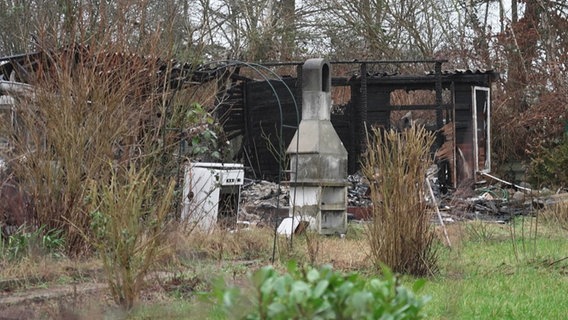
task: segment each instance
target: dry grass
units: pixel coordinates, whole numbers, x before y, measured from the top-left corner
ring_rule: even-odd
[[[92,258],[88,259],[68,259],[54,258],[47,256],[36,256],[32,257],[28,257],[15,261],[0,261],[0,279],[42,279],[48,281],[73,275],[75,273],[83,273],[96,272],[102,268],[100,260]]]
[[[332,237],[326,237],[321,242],[319,260],[322,264],[330,263],[336,269],[347,271],[357,271],[366,270],[371,267],[371,261],[369,258],[369,253],[368,244],[365,239],[351,239]]]
[[[424,181],[427,169],[431,163],[429,152],[434,136],[421,127],[414,126],[400,134],[394,131],[383,132],[377,129],[373,129],[373,135],[368,144],[368,150],[364,157],[362,167],[363,173],[370,182],[371,198],[374,202],[372,223],[368,227],[368,240],[370,248],[370,255],[376,268],[380,268],[380,264],[385,264],[395,272],[412,274],[421,276],[433,273],[436,268],[435,235],[430,223],[431,214],[424,199]]]
[[[539,217],[546,223],[552,226],[560,227],[561,229],[568,230],[568,201],[561,201],[556,204],[543,210],[539,213]]]
[[[466,238],[466,232],[461,224],[462,223],[454,223],[448,224],[446,223],[444,227],[440,226],[435,226],[434,229],[437,240],[438,241],[446,246],[448,242],[447,243],[446,234],[447,234],[451,244],[452,244],[452,248],[460,248],[461,244]]]
[[[208,233],[198,230],[188,233],[179,228],[177,232],[171,233],[169,237],[172,238],[172,248],[176,255],[187,261],[202,260],[214,260],[219,262],[225,260],[260,260],[267,261],[272,254],[273,234],[273,229],[269,228],[259,228],[241,229],[235,232],[224,230],[217,228]]]
[[[188,262],[203,261],[201,262],[248,261],[254,260],[261,264],[269,263],[272,256],[274,230],[270,228],[252,228],[233,232],[217,229],[210,233],[195,231],[190,234],[184,233],[181,229],[177,231],[169,231],[170,250],[176,261],[163,262],[162,264],[181,262],[182,266]],[[319,249],[310,256],[310,250],[305,236],[301,234],[295,236],[293,246],[290,247],[289,239],[283,236],[277,236],[277,264],[281,263],[285,264],[292,258],[300,263],[315,264],[331,264],[340,269],[351,270],[369,267],[369,252],[366,240],[364,236],[340,238],[313,234],[309,235],[313,246],[316,241]]]

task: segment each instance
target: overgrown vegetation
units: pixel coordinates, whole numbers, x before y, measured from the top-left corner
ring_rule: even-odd
[[[551,187],[550,182],[555,184],[551,186],[568,186],[568,165],[568,134],[567,132],[559,142],[548,148],[543,148],[541,151],[539,156],[533,157],[530,166],[529,175],[531,179],[531,182],[538,186],[544,185],[550,187]]]
[[[251,275],[253,292],[244,292],[237,288],[218,287],[214,292],[217,304],[221,306],[223,317],[235,319],[395,319],[423,319],[426,315],[421,311],[428,299],[415,294],[423,285],[425,281],[415,281],[412,291],[399,285],[396,277],[387,269],[383,269],[383,277],[367,279],[358,273],[344,274],[334,270],[329,266],[305,269],[299,268],[295,261],[288,264],[287,273],[281,274],[271,266],[262,268]]]
[[[152,160],[152,152],[159,152],[159,128],[144,128],[143,124],[151,120],[150,116],[160,109],[161,95],[148,92],[145,86],[158,87],[159,78],[149,79],[134,70],[145,69],[157,71],[158,65],[148,64],[145,60],[109,54],[94,48],[72,47],[68,51],[46,52],[45,70],[49,75],[42,73],[35,74],[33,94],[21,96],[17,105],[17,125],[5,128],[10,142],[14,147],[8,155],[9,165],[21,187],[33,200],[34,217],[39,225],[45,225],[50,229],[64,229],[68,253],[79,254],[87,249],[81,233],[89,233],[90,220],[87,200],[87,185],[93,181],[109,181],[111,176],[110,161],[120,166],[128,165],[139,166]]]
[[[98,254],[102,261],[111,293],[116,302],[127,309],[131,309],[138,299],[145,282],[145,278],[155,265],[161,255],[161,249],[167,245],[166,239],[167,216],[171,209],[174,189],[173,179],[164,190],[164,194],[155,194],[154,184],[159,183],[153,176],[153,172],[146,168],[136,169],[132,167],[125,173],[120,167],[112,174],[110,184],[102,183],[91,185],[91,227],[94,235],[88,240],[97,250]]]
[[[561,317],[567,312],[562,289],[566,285],[565,274],[568,269],[565,248],[566,230],[559,228],[557,222],[544,218],[549,215],[543,211],[539,215],[538,233],[534,232],[536,217],[518,217],[507,224],[473,222],[470,229],[467,222],[448,225],[453,245],[452,250],[441,247],[438,252],[439,273],[428,279],[419,294],[433,297],[421,310],[431,319],[465,319],[488,318],[502,319],[523,317],[556,319]],[[160,270],[173,270],[173,277],[163,280],[162,286],[151,286],[145,293],[146,297],[154,293],[157,297],[137,306],[127,315],[105,305],[94,314],[112,318],[121,317],[132,319],[154,319],[166,317],[170,319],[211,319],[234,318],[258,310],[258,306],[247,301],[259,293],[254,285],[250,285],[245,275],[249,272],[253,273],[270,260],[272,229],[259,229],[257,233],[248,231],[224,235],[216,234],[208,235],[196,233],[188,235],[172,229],[167,234],[174,246],[170,246],[165,250],[175,250],[174,258],[182,261],[159,260]],[[377,271],[370,263],[365,251],[368,246],[363,225],[351,224],[345,239],[316,235],[320,243],[318,262],[333,265],[332,273],[345,276],[346,282],[352,272],[356,272],[359,278],[368,280],[376,276]],[[198,291],[208,292],[214,288],[214,279],[223,276],[228,283],[217,294],[235,286],[241,289],[241,293],[234,296],[232,313],[226,316],[227,309],[200,304],[195,298]],[[42,269],[26,260],[19,262],[18,273],[26,269],[36,276],[49,272],[51,278],[60,279],[72,277],[67,269],[80,265],[60,265],[59,259],[55,261],[42,261]],[[294,255],[303,261],[297,269],[299,276],[292,279],[307,282],[306,277],[309,268],[309,254],[302,237],[297,237],[294,247]],[[286,276],[283,272],[286,261],[274,265],[273,281]],[[417,278],[404,276],[395,281],[411,289]],[[80,303],[73,310],[84,319],[93,318],[93,314],[83,309]],[[0,263],[4,267],[0,270],[2,277],[17,272],[8,270],[15,264],[8,265]],[[224,241],[224,254],[219,261],[216,254],[220,241]],[[320,274],[319,281],[324,280],[322,267],[314,267]],[[247,256],[251,251],[262,255]],[[98,266],[91,261],[90,268]],[[44,282],[41,287],[52,285]]]
[[[567,8],[562,2],[512,1],[499,6],[499,22],[489,29],[494,1],[410,1],[402,8],[399,1],[381,1],[373,9],[357,0],[330,2],[306,1],[297,9],[292,1],[212,1],[193,8],[188,1],[123,1],[111,2],[51,1],[0,1],[0,50],[5,57],[28,52],[44,52],[41,60],[5,77],[32,84],[16,95],[16,114],[0,120],[1,136],[9,141],[9,148],[0,155],[2,163],[10,168],[10,181],[23,204],[18,214],[30,223],[5,237],[1,243],[0,278],[62,272],[79,267],[79,257],[101,255],[114,298],[129,309],[144,286],[144,278],[156,263],[171,268],[197,267],[195,261],[214,261],[215,272],[231,274],[235,281],[248,267],[232,266],[232,260],[254,260],[253,268],[267,261],[271,251],[271,230],[266,229],[229,234],[218,230],[212,235],[181,233],[182,245],[163,249],[172,256],[162,259],[162,245],[172,245],[172,236],[164,237],[165,217],[176,218],[177,211],[169,206],[179,202],[170,178],[179,176],[186,155],[194,159],[222,159],[211,113],[215,92],[203,85],[204,97],[199,97],[196,90],[181,91],[182,82],[168,83],[174,56],[188,62],[239,57],[249,61],[298,60],[320,54],[337,60],[449,58],[449,68],[492,68],[505,74],[493,89],[493,158],[497,164],[531,158],[534,183],[566,186],[566,142],[567,87],[564,63],[568,46],[560,35],[567,25]],[[435,303],[427,305],[436,318],[562,318],[566,313],[563,292],[566,271],[565,232],[544,230],[537,220],[518,220],[504,227],[477,221],[465,228],[469,238],[462,247],[450,253],[443,250],[441,278],[432,278]],[[376,219],[367,231],[369,243],[348,234],[346,239],[324,238],[314,234],[296,238],[296,246],[281,245],[280,263],[294,256],[313,265],[329,262],[341,269],[376,273],[382,261],[403,273],[432,274],[438,264],[421,194],[423,174],[419,172],[428,161],[392,158],[391,166],[370,166]],[[560,204],[539,215],[545,223],[566,229],[566,204]],[[320,278],[310,283],[309,272],[294,272],[290,286],[299,281],[309,286],[336,277],[335,271],[315,269]],[[288,277],[264,268],[264,282],[283,281]],[[417,151],[429,143],[417,146],[407,137],[391,146],[401,149],[402,142]],[[370,272],[365,251],[369,244],[375,269]],[[292,307],[290,296],[282,295],[283,305]],[[447,12],[460,12],[455,19],[445,19]],[[361,286],[362,276],[353,276],[352,281]],[[183,294],[182,302],[187,305],[192,295]],[[232,14],[218,10],[221,2]],[[66,265],[58,264],[67,258],[76,259]],[[312,12],[326,12],[322,20]],[[97,269],[99,262],[89,262]]]
[[[432,295],[432,301],[425,307],[431,319],[475,319],[480,318],[503,319],[530,318],[549,319],[561,318],[568,311],[563,301],[562,288],[567,285],[566,274],[568,263],[565,247],[566,230],[562,230],[547,222],[540,222],[537,235],[527,232],[523,235],[520,231],[523,225],[536,225],[535,217],[519,217],[507,225],[494,224],[486,224],[487,233],[494,235],[486,241],[469,241],[465,238],[456,250],[444,251],[440,256],[441,274],[429,280],[423,292]],[[513,240],[510,229],[517,229],[517,235]],[[454,232],[463,226],[453,225]]]
[[[174,190],[187,155],[204,154],[214,150],[214,121],[206,107],[194,102],[208,102],[193,85],[184,86],[183,81],[173,75],[171,26],[175,23],[163,17],[152,22],[161,25],[150,33],[143,32],[144,28],[130,28],[114,19],[123,19],[123,14],[112,17],[96,14],[97,8],[81,7],[78,13],[71,9],[66,15],[65,26],[39,24],[35,47],[37,64],[30,68],[24,67],[10,76],[26,84],[21,91],[9,92],[16,99],[12,121],[0,121],[0,134],[7,142],[0,155],[10,173],[10,183],[14,184],[15,196],[28,201],[15,208],[8,208],[13,216],[0,216],[0,222],[27,220],[26,230],[41,230],[43,239],[58,235],[65,254],[72,258],[89,257],[94,253],[101,257],[113,298],[127,309],[132,307],[144,285],[145,278],[160,257],[160,248],[168,244],[163,236],[167,218],[173,220],[177,215],[175,203],[180,201]],[[8,255],[19,256],[28,250],[36,237],[26,231],[10,235],[4,243]],[[52,42],[60,26],[67,37]],[[191,57],[186,58],[183,73],[191,69]],[[200,56],[195,49],[192,58]],[[95,19],[97,28],[91,28]],[[132,6],[127,4],[119,10]],[[210,149],[200,150],[204,145]]]
[[[563,301],[564,297],[562,288],[566,285],[565,273],[568,267],[565,250],[566,231],[546,222],[540,222],[538,234],[520,232],[524,225],[536,225],[534,217],[518,217],[509,224],[486,223],[484,233],[492,235],[482,241],[467,228],[468,222],[448,225],[449,232],[454,240],[452,250],[445,248],[440,249],[438,262],[440,269],[439,274],[428,278],[420,293],[424,296],[431,296],[432,300],[425,304],[422,310],[429,319],[472,319],[487,318],[498,319],[521,318],[541,318],[552,319],[561,318],[568,310]],[[170,319],[200,318],[205,319],[241,318],[258,310],[258,288],[253,284],[249,285],[249,279],[226,277],[229,286],[219,285],[214,302],[226,295],[231,298],[232,305],[229,316],[223,302],[213,306],[186,299],[177,300],[167,305],[161,304],[147,305],[133,312],[133,319],[157,318],[167,314]],[[361,234],[350,240],[349,231],[346,239],[321,237],[320,261],[334,263],[333,273],[349,276],[345,271],[354,269],[363,280],[373,278],[376,271],[364,264],[368,258],[365,254],[353,256],[352,252],[360,252],[356,246],[366,246],[366,240]],[[281,277],[290,277],[284,272],[280,272],[282,265],[278,264],[273,268],[271,289],[277,280],[287,284]],[[398,282],[410,289],[416,281],[416,277],[398,277]],[[297,268],[300,274],[289,281],[305,281],[306,274],[311,268]],[[308,265],[307,248],[297,245],[297,253],[306,259],[304,265]],[[274,294],[272,301],[282,298],[287,301],[288,297]],[[511,238],[512,228],[517,229],[515,241]],[[316,267],[322,281],[322,267]],[[239,293],[232,292],[233,285],[238,287]],[[355,268],[344,263],[349,262],[356,264]],[[512,244],[513,240],[516,244],[516,249]]]
[[[367,234],[371,257],[377,269],[384,263],[396,272],[421,276],[433,274],[436,270],[436,256],[435,235],[430,222],[431,214],[425,201],[424,184],[427,170],[431,163],[430,150],[434,138],[433,134],[429,133],[422,127],[414,126],[400,133],[391,130],[384,132],[378,129],[373,129],[373,134],[369,141],[367,151],[363,159],[362,169],[363,173],[370,183],[371,197],[373,204],[373,213],[372,222],[368,225]]]

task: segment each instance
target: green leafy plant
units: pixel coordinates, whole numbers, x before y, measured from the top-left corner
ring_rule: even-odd
[[[197,103],[193,103],[186,114],[186,123],[192,126],[188,131],[188,152],[191,157],[209,158],[215,160],[221,160],[221,154],[217,147],[218,141],[218,137],[216,133],[218,129],[215,123],[215,118],[201,105]]]
[[[1,256],[10,260],[20,259],[25,256],[29,256],[35,253],[45,253],[57,257],[61,257],[65,244],[65,239],[63,235],[63,230],[55,229],[46,230],[45,224],[35,230],[24,224],[17,229],[14,233],[10,235],[5,239],[0,240],[0,250]]]
[[[220,286],[214,291],[215,298],[224,311],[225,317],[250,320],[257,319],[401,319],[422,319],[426,315],[421,311],[430,298],[417,296],[416,292],[424,285],[425,281],[421,280],[416,281],[412,289],[408,289],[398,284],[398,280],[388,268],[384,268],[382,278],[374,278],[368,279],[357,273],[345,274],[335,271],[329,265],[318,268],[301,269],[295,262],[290,262],[286,274],[280,274],[271,266],[264,267],[250,276],[253,287],[254,293],[245,295],[237,289]]]
[[[41,247],[47,250],[55,255],[59,256],[64,249],[65,243],[65,239],[63,234],[63,230],[59,229],[51,229],[44,233],[41,238]],[[43,225],[40,229],[44,229]]]
[[[24,254],[29,252],[30,244],[32,236],[33,237],[32,233],[25,231],[25,225],[21,225],[15,233],[9,236],[6,240],[6,244],[4,249],[5,255],[10,259],[15,259],[23,256]]]

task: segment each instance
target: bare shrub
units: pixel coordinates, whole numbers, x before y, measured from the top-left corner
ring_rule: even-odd
[[[373,128],[372,136],[369,140],[367,153],[363,157],[362,172],[370,182],[371,198],[373,202],[373,220],[368,226],[367,237],[370,247],[370,254],[376,268],[380,270],[380,265],[385,264],[396,272],[411,274],[420,276],[433,273],[436,268],[435,233],[429,222],[431,217],[424,199],[424,182],[427,168],[431,165],[430,148],[435,137],[423,128],[415,126],[399,134],[392,130],[385,132]]]
[[[132,167],[128,169],[120,168],[113,170],[109,184],[105,181],[93,182],[91,186],[91,226],[93,230],[93,237],[89,238],[90,242],[96,247],[104,267],[111,293],[116,302],[127,309],[133,308],[145,283],[145,278],[159,259],[161,248],[167,245],[165,232],[167,215],[171,208],[174,188],[173,179],[163,194],[155,194],[153,184],[157,182],[151,170],[144,168],[139,169]]]
[[[495,237],[495,231],[490,224],[490,222],[483,221],[478,219],[472,220],[474,221],[468,222],[465,226],[465,230],[470,240],[475,241],[483,242],[487,242],[491,240]]]
[[[306,250],[309,260],[310,266],[316,266],[318,259],[320,251],[321,239],[320,235],[316,232],[312,230],[305,230],[304,235],[306,243]]]

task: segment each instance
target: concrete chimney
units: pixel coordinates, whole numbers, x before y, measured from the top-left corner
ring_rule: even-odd
[[[309,59],[304,63],[302,71],[302,119],[296,132],[287,150],[290,160],[290,214],[310,222],[312,228],[316,229],[320,234],[345,234],[347,226],[347,152],[331,123],[331,64],[323,59]]]

